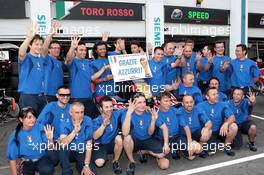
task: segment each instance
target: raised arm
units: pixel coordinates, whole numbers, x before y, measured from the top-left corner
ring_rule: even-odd
[[[201,58],[202,56],[200,52],[199,52],[197,52],[196,57],[196,68],[200,73],[202,70]]]
[[[18,58],[22,61],[25,59],[26,53],[27,50],[29,46],[31,41],[37,33],[39,28],[38,25],[39,24],[34,24],[32,21],[28,27],[27,31],[26,38],[20,46],[19,50],[19,54]]]
[[[81,128],[80,123],[74,123],[74,128],[70,134],[68,135],[63,135],[63,133],[60,137],[60,141],[59,141],[62,146],[63,147],[64,147],[70,143],[72,142],[72,141],[75,137],[80,131]]]
[[[125,119],[122,125],[122,132],[124,136],[125,136],[129,135],[131,124],[131,120],[132,114],[134,111],[136,107],[136,100],[132,101],[134,102],[129,101],[129,106],[126,114]]]
[[[110,70],[110,65],[107,65],[103,66],[100,70],[93,74],[91,78],[93,82],[94,81],[96,83],[100,83],[104,81],[108,81],[109,80],[105,78],[105,77],[100,79],[99,77],[104,73],[104,71],[108,70],[109,68]]]
[[[60,24],[56,22],[52,23],[52,25],[47,37],[45,39],[43,46],[42,53],[42,57],[45,58],[46,58],[46,56],[48,53],[49,46],[52,39],[52,38],[56,32],[57,30],[60,26]]]
[[[101,125],[93,134],[93,138],[96,140],[100,138],[103,134],[107,125],[110,123],[110,117],[106,117]]]
[[[153,134],[155,130],[155,125],[158,118],[158,111],[157,111],[153,108],[151,111],[152,117],[150,125],[148,129],[148,133],[149,135],[153,135]]]
[[[66,56],[65,64],[67,65],[71,64],[73,59],[75,55],[75,53],[74,53],[76,49],[78,46],[78,44],[81,38],[76,37],[78,36],[74,36],[72,37],[71,38],[71,46]]]

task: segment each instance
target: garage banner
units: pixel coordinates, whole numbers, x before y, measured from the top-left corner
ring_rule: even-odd
[[[144,54],[128,54],[124,55],[120,55],[110,56],[108,58],[113,76],[115,82],[120,82],[124,81],[141,79],[148,78],[152,77],[151,71],[148,63],[148,59],[146,55]]]
[[[76,2],[70,1],[62,2],[61,0],[57,2],[56,1],[57,19],[66,20],[120,20],[141,21],[142,19],[142,8],[143,4],[128,3],[106,2],[86,1]]]

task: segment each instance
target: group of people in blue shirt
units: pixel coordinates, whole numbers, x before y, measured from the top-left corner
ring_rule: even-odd
[[[147,104],[145,94],[141,92],[134,92],[128,102],[128,109],[115,110],[112,97],[116,95],[115,84],[107,56],[117,54],[125,54],[124,41],[119,38],[115,43],[116,50],[109,53],[104,38],[93,46],[93,60],[86,59],[87,51],[85,43],[75,36],[71,37],[71,45],[64,61],[70,72],[70,80],[69,87],[63,84],[63,63],[58,60],[60,53],[60,43],[52,38],[59,25],[54,23],[45,41],[37,33],[38,27],[32,24],[28,29],[26,38],[19,49],[19,79],[20,105],[19,122],[16,128],[10,135],[7,147],[7,158],[9,162],[11,174],[24,174],[31,175],[38,171],[40,175],[53,174],[56,166],[60,163],[62,175],[72,175],[73,171],[70,163],[75,162],[78,173],[84,175],[97,174],[97,168],[103,167],[108,160],[108,155],[113,153],[112,168],[115,174],[122,174],[122,169],[119,160],[124,150],[128,160],[126,174],[134,175],[136,166],[133,152],[137,152],[141,163],[146,163],[149,157],[154,157],[160,169],[165,170],[169,168],[171,159],[179,159],[182,155],[189,160],[194,160],[197,156],[204,158],[215,154],[218,149],[230,156],[235,156],[234,149],[239,149],[243,143],[242,133],[248,136],[247,145],[251,151],[258,151],[254,142],[256,135],[256,124],[250,116],[256,99],[252,88],[260,75],[256,63],[247,58],[247,47],[243,44],[236,45],[236,60],[224,55],[224,43],[220,41],[216,42],[214,48],[205,45],[201,53],[193,52],[194,44],[192,40],[187,40],[182,52],[175,54],[174,42],[167,42],[161,47],[156,47],[149,60],[152,77],[144,79],[150,87],[150,92],[158,105],[151,108]],[[131,53],[137,53],[143,52],[139,42],[133,41],[131,45]],[[171,105],[172,96],[176,96],[181,105],[176,107]],[[20,162],[17,170],[17,163],[18,158]]]

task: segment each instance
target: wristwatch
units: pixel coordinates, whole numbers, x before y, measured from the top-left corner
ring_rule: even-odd
[[[84,163],[84,167],[90,168],[89,167],[90,162],[86,163]]]

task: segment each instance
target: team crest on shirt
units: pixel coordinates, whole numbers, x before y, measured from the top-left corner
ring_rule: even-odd
[[[41,70],[41,67],[39,62],[37,62],[37,69],[40,70]]]
[[[168,117],[165,119],[167,120],[167,124],[170,124],[170,118]]]
[[[190,67],[190,63],[188,61],[187,63],[187,67]]]
[[[213,117],[214,117],[214,112],[215,112],[213,108],[212,108],[210,112],[210,116]]]
[[[61,119],[64,119],[64,113],[61,114]]]
[[[221,67],[223,65],[223,61],[221,61],[220,64]]]
[[[113,130],[113,124],[111,122],[110,127],[110,129]]]
[[[192,122],[192,117],[189,117],[189,124],[193,123]]]
[[[85,72],[85,66],[83,62],[82,64],[82,68]]]
[[[143,127],[144,123],[143,124],[143,119],[142,121],[141,119],[139,123],[140,127]]]
[[[240,66],[240,70],[242,73],[243,69],[243,64],[241,64]]]
[[[239,114],[240,112],[239,108],[238,110],[237,108],[236,113]]]
[[[186,89],[184,92],[184,95],[188,94],[187,93]]]
[[[32,136],[27,136],[27,139],[29,143],[32,143],[33,139],[32,140]]]
[[[154,68],[154,72],[158,71],[157,70],[157,66],[155,64]]]

